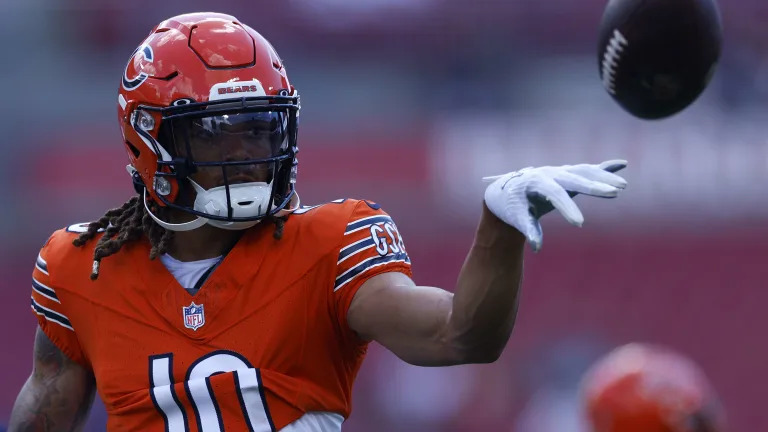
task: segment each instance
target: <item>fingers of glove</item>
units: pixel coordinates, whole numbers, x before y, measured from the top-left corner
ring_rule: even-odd
[[[584,220],[583,215],[577,205],[569,195],[565,189],[554,180],[548,177],[541,177],[536,181],[531,183],[529,187],[529,193],[541,195],[557,209],[569,223],[577,226],[581,226]]]
[[[624,189],[627,185],[627,181],[622,177],[602,169],[597,165],[589,165],[583,164],[569,167],[566,171],[580,176],[592,181],[603,183],[616,188]]]
[[[531,216],[526,222],[523,228],[523,234],[535,252],[539,251],[541,247],[543,239],[543,234],[541,226],[538,220]]]
[[[563,170],[558,172],[553,176],[555,181],[567,191],[607,198],[612,198],[618,196],[618,188],[605,183],[594,181],[568,171]]]

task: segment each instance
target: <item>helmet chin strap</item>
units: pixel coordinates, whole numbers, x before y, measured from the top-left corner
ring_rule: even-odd
[[[166,229],[179,232],[186,231],[190,231],[201,227],[210,221],[208,219],[200,217],[188,222],[176,224],[166,222],[162,220],[151,211],[148,206],[146,196],[146,189],[145,187],[143,194],[144,205],[147,212],[152,218],[156,222],[161,226]]]
[[[162,220],[151,211],[147,203],[147,190],[146,185],[141,184],[143,190],[142,195],[143,202],[145,209],[154,221],[164,228],[173,231],[181,232],[182,231],[190,231],[198,228],[204,225],[208,222],[208,219],[200,217],[188,222],[177,224],[170,223]],[[130,164],[125,167],[127,171],[133,178],[133,175],[137,170]]]
[[[275,217],[283,217],[289,215],[297,210],[301,207],[300,202],[300,198],[298,192],[294,191],[293,197],[291,198],[291,202],[289,203],[290,207],[289,208],[285,208],[276,213]]]

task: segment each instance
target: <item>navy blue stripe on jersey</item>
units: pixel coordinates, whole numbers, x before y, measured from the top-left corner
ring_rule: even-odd
[[[384,223],[393,221],[389,216],[381,215],[378,216],[371,216],[360,219],[349,223],[346,228],[345,235],[374,224]]]
[[[37,281],[33,277],[32,282],[32,287],[34,291],[43,296],[60,304],[60,302],[54,290],[51,288]]]
[[[334,286],[334,291],[338,290],[344,285],[349,282],[362,273],[372,268],[386,264],[396,262],[410,263],[410,259],[406,253],[398,253],[389,255],[372,257],[361,262],[337,277]]]
[[[31,302],[31,308],[39,315],[44,316],[46,320],[54,322],[70,330],[74,331],[68,318],[65,316],[52,310],[40,305],[32,297]]]
[[[321,207],[330,203],[338,204],[343,203],[348,199],[345,198],[343,199],[339,199],[331,201],[328,203],[310,206],[303,206],[295,211],[291,214],[302,214],[314,209]]]
[[[42,272],[47,275],[48,275],[48,270],[46,261],[39,255],[38,256],[36,262],[36,267]]]
[[[337,264],[339,264],[351,256],[367,248],[376,246],[373,237],[366,237],[366,238],[353,243],[340,250],[339,257]]]

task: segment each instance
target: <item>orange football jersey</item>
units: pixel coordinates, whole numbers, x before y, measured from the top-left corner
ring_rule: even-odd
[[[356,291],[366,279],[384,272],[402,272],[410,276],[410,261],[395,223],[378,206],[367,201],[341,200],[315,207],[303,208],[288,218],[282,240],[273,239],[274,224],[262,223],[246,232],[193,297],[181,286],[159,260],[149,261],[149,243],[145,240],[125,245],[121,251],[103,261],[97,281],[90,280],[94,239],[81,249],[71,244],[83,225],[55,232],[41,250],[33,274],[32,308],[44,333],[69,357],[93,371],[99,393],[107,409],[109,431],[278,431],[308,413],[324,413],[341,421],[350,414],[352,385],[366,352],[366,345],[347,326],[346,313]],[[294,430],[320,430],[312,427]]]

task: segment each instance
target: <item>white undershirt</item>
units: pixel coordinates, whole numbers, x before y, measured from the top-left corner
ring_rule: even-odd
[[[199,279],[213,266],[217,264],[222,258],[222,256],[209,259],[194,261],[183,262],[178,260],[167,254],[160,255],[160,260],[168,270],[176,279],[183,288],[188,289],[194,288]]]
[[[307,412],[300,418],[280,430],[280,432],[340,432],[344,418],[339,414],[327,412]]]

